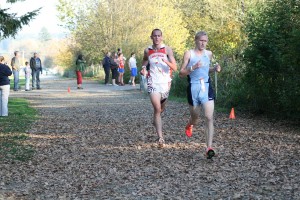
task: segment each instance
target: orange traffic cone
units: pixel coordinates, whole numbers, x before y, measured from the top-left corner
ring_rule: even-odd
[[[230,114],[229,118],[231,119],[235,119],[235,115],[234,108],[232,108]]]
[[[68,93],[72,92],[70,91],[70,87],[68,87]]]

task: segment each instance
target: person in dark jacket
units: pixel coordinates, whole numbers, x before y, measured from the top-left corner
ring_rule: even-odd
[[[102,62],[105,73],[105,84],[108,85],[112,85],[110,84],[109,83],[109,78],[111,66],[110,65],[110,59],[111,53],[109,52],[107,52]]]
[[[30,60],[30,67],[32,71],[32,90],[36,89],[35,88],[35,84],[37,89],[41,89],[40,84],[40,74],[42,74],[42,63],[40,58],[39,58],[37,53],[34,53],[34,55]]]
[[[119,86],[116,84],[116,80],[118,77],[118,65],[119,67],[117,56],[115,52],[114,51],[111,55],[110,60],[110,66],[112,73],[112,85],[115,86]]]
[[[5,62],[5,60],[3,56],[0,56],[0,115],[1,117],[6,116],[8,116],[8,100],[10,88],[10,81],[8,77],[12,75],[12,72],[8,65],[4,64]]]
[[[85,67],[85,62],[87,62],[83,59],[83,55],[79,54],[81,55],[78,55],[78,57],[76,61],[76,67],[77,83],[77,89],[83,89],[82,84],[82,72],[84,71]]]

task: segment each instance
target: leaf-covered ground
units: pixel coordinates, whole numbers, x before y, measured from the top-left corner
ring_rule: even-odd
[[[228,120],[228,114],[215,113],[215,133],[214,143],[218,156],[211,161],[204,157],[205,142],[204,127],[204,120],[200,120],[192,138],[187,139],[183,131],[189,116],[187,105],[183,103],[173,102],[168,102],[167,109],[163,116],[163,128],[167,145],[162,149],[157,148],[155,141],[156,137],[152,124],[152,107],[147,96],[130,86],[118,87],[100,85],[95,82],[89,81],[84,85],[85,89],[78,91],[73,87],[75,80],[45,80],[42,91],[12,93],[11,96],[28,98],[33,107],[37,109],[40,115],[39,120],[27,131],[31,139],[26,142],[34,147],[36,152],[32,159],[26,162],[12,161],[7,160],[0,163],[0,199],[186,199],[300,199],[300,136],[299,129],[280,121],[261,118],[255,119],[236,113],[237,119],[233,121]],[[71,86],[71,93],[67,92],[67,86]]]

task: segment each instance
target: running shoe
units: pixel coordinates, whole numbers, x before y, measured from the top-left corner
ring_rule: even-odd
[[[164,139],[163,138],[159,138],[157,144],[158,142],[158,147],[161,148],[163,148],[165,143]]]
[[[215,153],[213,149],[212,148],[208,148],[206,152],[207,159],[212,159],[215,155]]]
[[[191,137],[192,136],[193,126],[194,125],[191,125],[188,123],[185,128],[185,132],[187,137]]]

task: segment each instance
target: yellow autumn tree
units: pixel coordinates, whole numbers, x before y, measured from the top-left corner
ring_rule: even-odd
[[[129,55],[133,51],[140,55],[142,55],[144,48],[151,42],[149,37],[151,32],[154,28],[160,28],[163,32],[165,43],[172,47],[177,54],[181,56],[185,49],[186,40],[188,36],[188,32],[183,21],[181,11],[175,8],[175,7],[171,0],[156,0],[149,2],[145,0],[142,0],[138,2],[133,0],[102,0],[90,4],[94,8],[86,9],[85,12],[77,11],[76,15],[76,29],[73,30],[74,37],[80,48],[80,51],[95,62],[99,62],[102,58],[105,51],[111,50],[115,50],[118,48],[122,48],[125,55]]]

